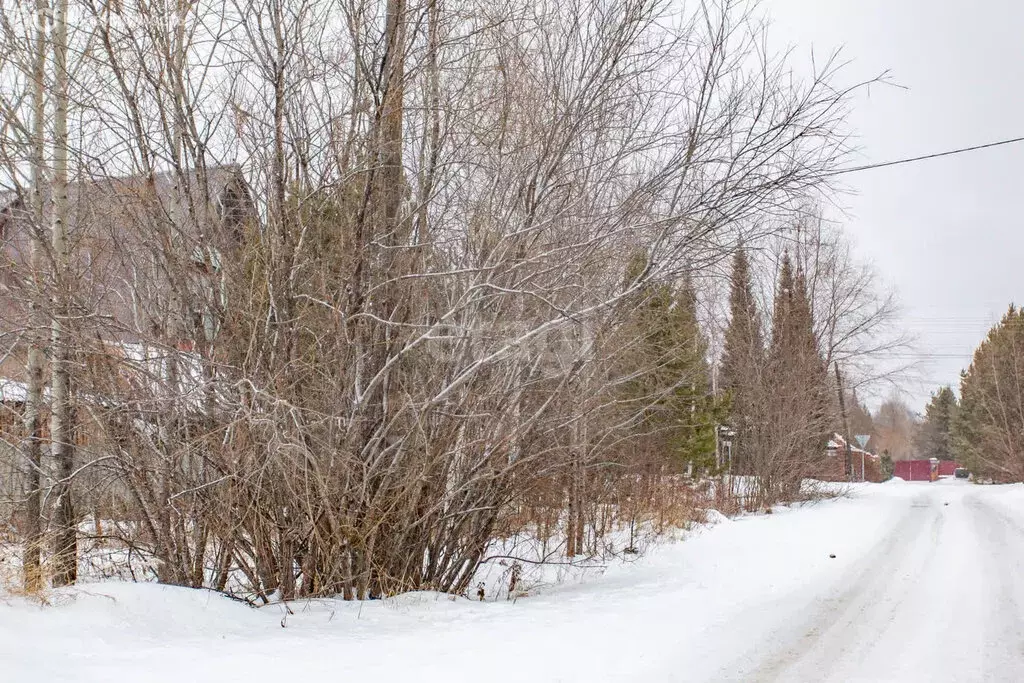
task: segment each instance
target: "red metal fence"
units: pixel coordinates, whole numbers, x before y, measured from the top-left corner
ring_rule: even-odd
[[[894,476],[909,481],[934,481],[940,477],[953,476],[956,469],[960,467],[958,463],[951,461],[927,460],[894,461]]]
[[[933,467],[931,461],[927,460],[907,460],[894,462],[894,476],[907,481],[932,481],[933,477],[932,473]]]

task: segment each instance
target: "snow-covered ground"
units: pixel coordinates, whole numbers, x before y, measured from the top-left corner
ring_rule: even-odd
[[[945,481],[934,484],[895,483],[857,486],[848,498],[722,522],[686,541],[661,546],[633,564],[611,567],[601,576],[550,587],[515,601],[474,602],[429,593],[359,604],[329,601],[292,604],[293,615],[277,605],[257,610],[210,592],[123,583],[98,583],[54,594],[48,608],[13,597],[0,600],[0,681],[250,681],[537,681],[1024,681],[1024,486],[988,487]]]

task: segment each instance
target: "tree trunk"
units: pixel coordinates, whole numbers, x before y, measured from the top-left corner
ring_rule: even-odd
[[[38,593],[42,588],[43,582],[41,560],[42,543],[41,496],[43,374],[45,357],[39,337],[41,326],[39,307],[42,292],[44,247],[40,240],[45,222],[45,144],[45,102],[46,26],[47,6],[45,0],[37,0],[35,11],[35,31],[33,63],[32,112],[33,137],[32,144],[32,203],[31,274],[35,284],[31,305],[31,336],[28,354],[28,384],[24,419],[25,423],[25,435],[22,448],[28,468],[26,482],[25,532],[26,536],[23,559],[23,586],[27,593]]]
[[[55,14],[53,31],[55,78],[54,155],[53,196],[54,205],[52,244],[55,263],[55,303],[52,327],[52,379],[51,444],[57,471],[57,492],[54,584],[58,586],[74,584],[77,573],[77,533],[71,479],[74,469],[73,425],[70,392],[70,362],[69,341],[66,326],[69,310],[70,289],[66,232],[68,215],[68,137],[67,120],[68,98],[67,45],[67,0],[59,0]]]

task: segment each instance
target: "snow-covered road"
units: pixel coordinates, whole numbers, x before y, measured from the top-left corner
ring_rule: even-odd
[[[11,598],[0,603],[0,681],[283,681],[637,681],[1024,681],[1024,486],[981,487],[955,482],[860,486],[849,498],[721,523],[695,538],[658,549],[634,565],[611,568],[603,577],[553,588],[518,602],[477,603],[423,594],[358,605],[329,601],[300,605],[283,621],[279,606],[255,611],[214,594],[148,585],[96,584],[56,598],[64,604],[42,609]]]
[[[761,638],[766,653],[729,673],[742,681],[1024,681],[1024,614],[1021,609],[1024,586],[1024,513],[1019,495],[1007,499],[1005,490],[970,486],[914,485],[906,498],[897,498],[891,527],[858,559],[820,589],[808,590],[797,617]]]

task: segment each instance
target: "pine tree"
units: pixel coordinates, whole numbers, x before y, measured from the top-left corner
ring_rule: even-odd
[[[925,457],[933,457],[943,460],[954,460],[955,456],[953,440],[953,431],[959,407],[956,397],[951,387],[945,386],[933,394],[929,403],[926,408],[924,421],[918,433],[918,451]]]

